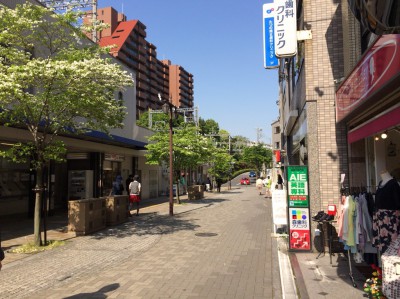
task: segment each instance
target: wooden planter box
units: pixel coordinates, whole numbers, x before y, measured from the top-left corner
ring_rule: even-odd
[[[200,199],[204,198],[204,191],[205,187],[202,185],[194,185],[192,186],[188,186],[188,199],[191,200]]]
[[[128,217],[128,208],[129,200],[127,195],[116,195],[114,196],[110,196],[105,198],[106,212],[106,224],[107,226],[111,226],[123,223],[127,221]]]
[[[92,233],[100,230],[106,228],[106,209],[105,202],[104,198],[91,198],[93,199],[73,200],[68,202],[68,230],[75,233],[77,235],[84,235]]]

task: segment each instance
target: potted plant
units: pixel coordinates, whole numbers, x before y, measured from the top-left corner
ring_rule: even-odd
[[[378,266],[374,265],[371,266],[374,271],[371,278],[368,278],[364,284],[363,289],[364,287],[364,292],[368,294],[368,298],[375,298],[384,299],[386,298],[382,292],[382,271]]]

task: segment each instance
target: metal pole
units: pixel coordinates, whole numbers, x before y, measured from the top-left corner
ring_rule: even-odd
[[[169,155],[170,171],[169,184],[170,182],[169,201],[169,215],[173,217],[173,140],[172,121],[172,105],[168,103],[169,107]]]
[[[97,31],[96,27],[97,19],[97,0],[93,0],[92,3],[92,13],[93,31],[92,33],[93,37],[93,42],[96,43],[97,43]]]

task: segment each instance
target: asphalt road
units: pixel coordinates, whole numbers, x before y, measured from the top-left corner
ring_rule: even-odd
[[[270,199],[259,196],[254,186],[233,187],[229,192],[214,193],[203,200],[193,201],[174,207],[175,216],[170,217],[165,204],[145,208],[139,217],[130,218],[128,223],[88,236],[78,237],[68,241],[66,245],[50,251],[30,256],[12,265],[0,273],[0,298],[174,298],[282,298],[277,245],[276,239],[272,238],[271,204]]]

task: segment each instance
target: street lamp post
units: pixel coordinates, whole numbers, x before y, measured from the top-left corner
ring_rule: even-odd
[[[173,122],[172,124],[173,116],[173,108],[177,108],[168,100],[164,100],[161,98],[161,94],[158,94],[159,100],[163,102],[163,107],[162,107],[164,112],[169,114],[169,166],[170,170],[169,177],[169,215],[173,217],[173,203],[174,205],[173,198]]]

